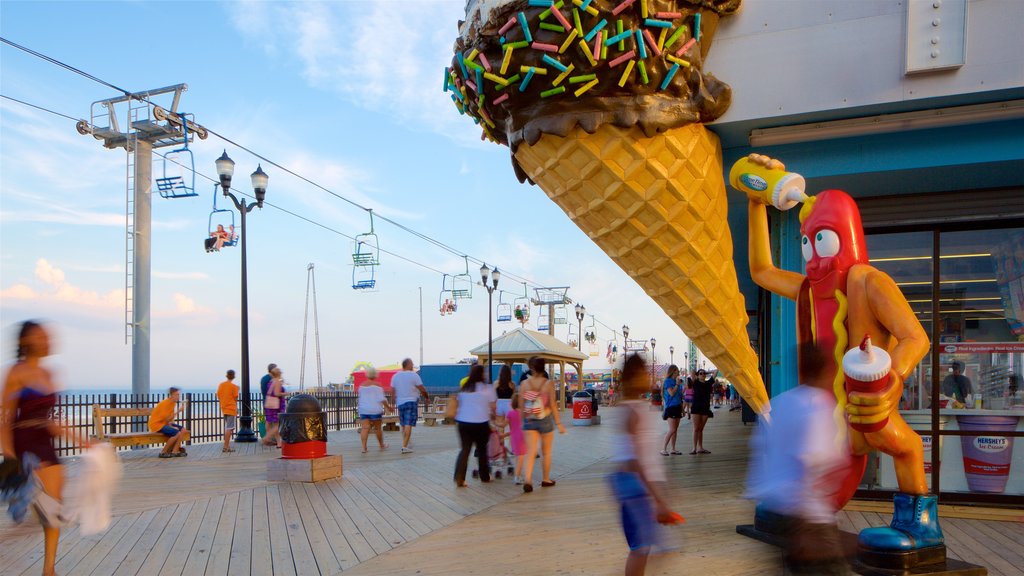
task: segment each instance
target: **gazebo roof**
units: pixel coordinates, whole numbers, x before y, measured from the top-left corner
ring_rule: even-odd
[[[525,360],[533,356],[537,356],[547,359],[572,363],[580,363],[590,357],[575,348],[547,334],[533,331],[522,328],[518,328],[492,340],[492,354],[495,359],[506,360]],[[488,355],[488,347],[486,342],[470,351],[473,355],[484,358]]]

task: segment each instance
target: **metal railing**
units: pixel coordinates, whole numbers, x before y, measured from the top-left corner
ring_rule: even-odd
[[[162,400],[166,398],[166,394],[60,394],[52,417],[70,432],[55,439],[57,454],[63,457],[81,453],[84,441],[94,434],[93,406],[98,405],[102,408],[153,408]],[[187,402],[185,409],[175,421],[190,431],[192,444],[221,441],[224,433],[222,413],[219,400],[214,392],[184,393],[181,400]],[[310,394],[317,398],[325,415],[328,430],[355,429],[358,425],[357,394],[352,392],[317,392]],[[148,431],[146,418],[130,417],[103,417],[104,435]],[[255,393],[250,395],[253,414],[253,430],[257,429],[263,411],[261,394]],[[431,400],[438,399],[445,401],[449,392],[431,393]]]

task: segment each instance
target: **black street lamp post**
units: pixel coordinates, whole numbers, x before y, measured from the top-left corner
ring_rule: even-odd
[[[584,320],[586,312],[585,306],[579,303],[577,303],[575,307],[575,312],[578,322],[578,350],[581,350],[582,338],[582,321]]]
[[[493,311],[492,302],[492,297],[493,293],[497,288],[501,275],[500,271],[496,267],[492,273],[485,263],[481,266],[480,271],[482,283],[488,293],[488,355],[486,371],[488,383],[492,382],[492,358],[493,328],[492,315]],[[489,283],[489,276],[491,281]]]
[[[244,197],[240,199],[230,192],[235,162],[228,157],[225,150],[221,157],[216,160],[217,171],[224,196],[230,198],[240,213],[241,273],[241,349],[242,355],[241,366],[242,382],[241,387],[242,409],[238,430],[235,437],[236,442],[254,442],[258,439],[252,428],[252,410],[250,402],[249,337],[248,328],[247,263],[246,215],[256,207],[262,208],[265,198],[269,178],[259,165],[255,172],[251,174],[251,181],[256,199],[255,203],[247,203]]]
[[[651,345],[651,367],[652,383],[652,387],[654,386],[656,377],[655,360],[655,354],[656,338],[652,337],[650,341]]]

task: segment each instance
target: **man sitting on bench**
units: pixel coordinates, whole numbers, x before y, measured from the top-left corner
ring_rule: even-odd
[[[148,427],[151,432],[162,434],[168,438],[159,456],[161,458],[184,457],[188,454],[181,445],[184,435],[188,432],[180,425],[173,423],[174,418],[186,407],[176,408],[180,393],[179,388],[171,387],[167,398],[158,403],[151,412],[148,422]]]

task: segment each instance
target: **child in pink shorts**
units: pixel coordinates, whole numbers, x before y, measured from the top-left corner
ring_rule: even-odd
[[[526,445],[522,427],[522,418],[520,410],[520,401],[517,393],[511,400],[511,408],[506,415],[509,430],[507,434],[510,440],[512,454],[516,455],[516,460],[514,482],[517,485],[522,484],[522,478],[521,474],[523,465],[524,454],[526,453]]]

